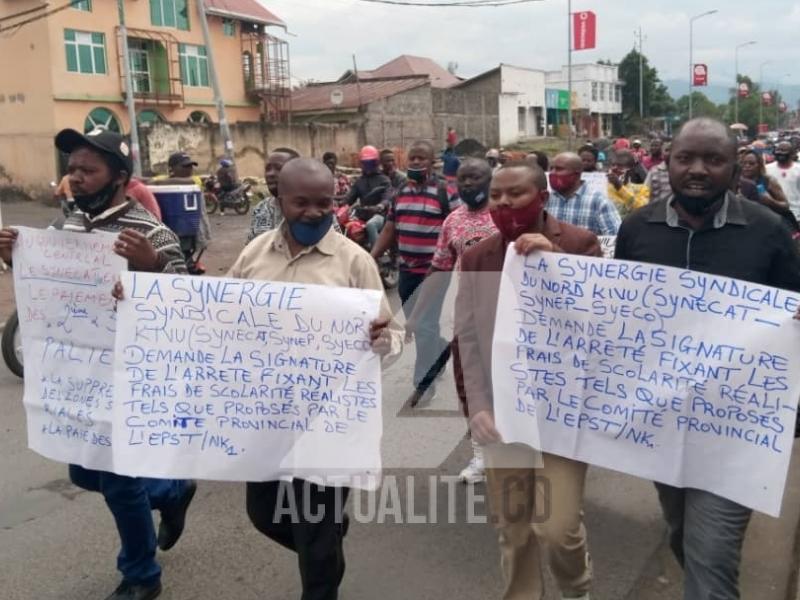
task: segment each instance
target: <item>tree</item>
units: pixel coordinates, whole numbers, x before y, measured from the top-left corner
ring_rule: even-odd
[[[764,106],[762,112],[759,106],[762,101],[761,97],[762,91],[759,85],[746,76],[738,76],[737,83],[746,83],[750,90],[748,98],[739,98],[739,122],[748,126],[750,135],[756,134],[760,116],[763,116],[763,123],[767,123],[771,131],[776,129],[776,110],[783,99],[777,90],[769,90],[772,96],[772,102],[770,106]],[[738,84],[736,89],[732,89],[730,99],[726,106],[727,120],[732,123],[735,118],[735,96],[738,92]]]
[[[724,105],[719,106],[715,104],[702,92],[696,91],[692,93],[692,111],[693,117],[709,117],[717,119],[721,119],[724,117],[725,107]],[[681,124],[687,121],[689,117],[689,98],[688,94],[679,98],[675,103],[677,120]]]
[[[640,53],[633,48],[623,59],[619,65],[619,77],[624,83],[622,90],[623,125],[626,131],[632,131],[641,130],[645,124],[643,120],[672,115],[675,111],[675,104],[669,93],[667,88],[661,81],[655,68],[650,66],[648,58],[642,55],[642,71],[644,116],[639,114],[640,100]]]

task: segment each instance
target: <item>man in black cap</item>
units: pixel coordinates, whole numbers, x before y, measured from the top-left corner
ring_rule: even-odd
[[[178,240],[175,234],[132,199],[126,197],[125,189],[133,169],[129,146],[119,134],[99,128],[85,135],[67,128],[55,137],[56,148],[69,155],[68,170],[70,187],[74,195],[76,208],[66,219],[62,229],[77,232],[105,231],[119,234],[113,250],[126,259],[130,270],[169,273],[186,273],[186,267]],[[161,569],[155,559],[156,546],[166,551],[175,544],[183,531],[186,512],[196,490],[194,481],[136,478],[69,465],[70,480],[80,488],[102,493],[116,523],[121,543],[117,564],[124,580],[106,600],[151,600],[161,593]],[[18,232],[10,228],[0,229],[0,259],[9,263]],[[161,522],[156,536],[151,514],[154,508],[161,512]]]

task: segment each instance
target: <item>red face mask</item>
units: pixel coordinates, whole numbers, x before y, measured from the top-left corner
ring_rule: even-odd
[[[540,193],[532,203],[526,206],[518,208],[514,208],[506,206],[501,206],[490,209],[490,215],[494,223],[504,240],[509,241],[514,241],[521,235],[530,231],[538,222],[544,206],[543,195]]]
[[[549,182],[552,189],[559,193],[563,194],[573,189],[573,188],[580,179],[581,174],[572,172],[564,173],[559,173],[551,172],[549,175]]]

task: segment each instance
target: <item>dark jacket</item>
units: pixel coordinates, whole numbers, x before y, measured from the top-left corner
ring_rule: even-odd
[[[492,410],[491,354],[500,283],[507,245],[499,234],[494,234],[467,250],[462,257],[460,282],[456,301],[455,332],[456,338],[453,344],[454,368],[457,389],[461,402],[466,404],[469,414],[473,415],[483,410]],[[545,213],[545,229],[543,233],[553,244],[556,252],[588,256],[601,256],[602,252],[596,235],[588,230],[559,221]]]
[[[725,212],[718,213],[715,224],[698,231],[691,231],[678,223],[676,213],[667,210],[672,198],[655,202],[636,211],[626,218],[620,228],[616,242],[615,258],[663,265],[703,272],[800,292],[800,256],[787,228],[779,216],[764,206],[729,193]]]
[[[390,179],[384,174],[375,172],[368,175],[362,175],[358,178],[345,199],[346,204],[351,205],[359,201],[362,206],[369,206],[382,205],[384,212],[389,209],[394,191]],[[381,187],[382,191],[376,191]]]

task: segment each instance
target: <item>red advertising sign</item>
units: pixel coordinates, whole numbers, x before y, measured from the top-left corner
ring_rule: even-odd
[[[693,86],[708,86],[708,69],[706,64],[695,64],[693,71]]]
[[[573,13],[573,50],[581,50],[594,49],[596,46],[596,14],[591,11]]]
[[[748,98],[750,93],[749,87],[747,83],[743,82],[739,84],[738,89],[738,93],[739,97],[744,98]]]
[[[787,106],[786,102],[780,102],[779,106],[779,110],[782,114],[783,113],[787,112],[788,108],[788,104]]]
[[[763,106],[771,106],[772,104],[772,96],[770,92],[763,92],[761,96]]]

